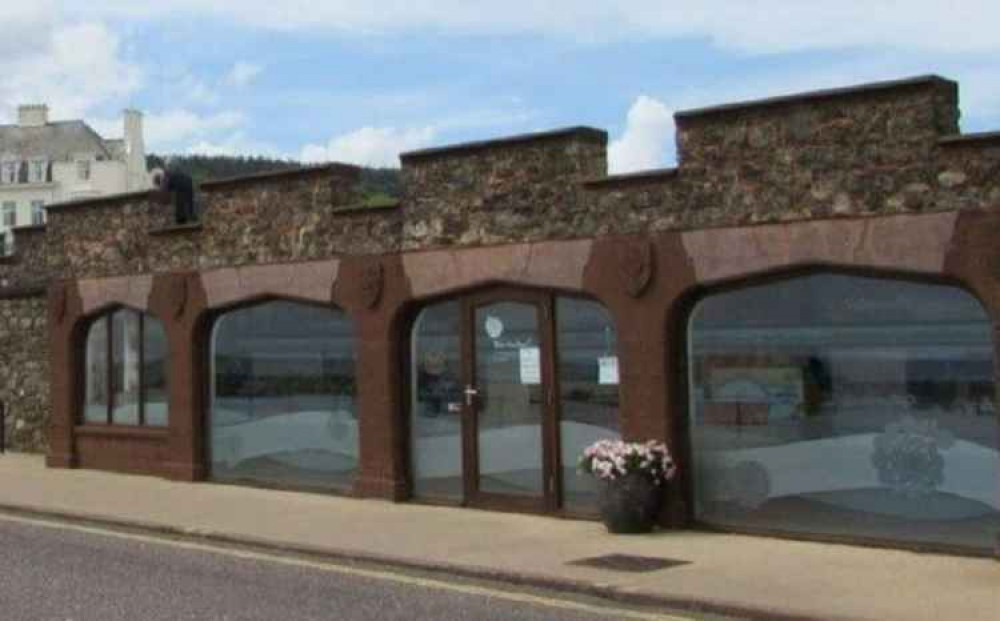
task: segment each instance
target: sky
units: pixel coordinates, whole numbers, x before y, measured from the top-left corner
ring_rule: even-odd
[[[506,0],[498,3],[475,0],[182,0],[151,3],[128,0],[0,2],[0,59],[0,124],[14,121],[18,103],[47,103],[53,119],[83,118],[108,138],[122,135],[121,110],[134,107],[144,112],[147,151],[159,153],[239,154],[398,167],[398,154],[409,150],[576,125],[591,125],[610,132],[609,171],[623,173],[675,164],[673,112],[694,107],[933,73],[960,81],[963,132],[1000,130],[1000,2],[973,0],[729,0]]]

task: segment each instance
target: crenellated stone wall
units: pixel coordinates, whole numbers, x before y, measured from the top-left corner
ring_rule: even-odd
[[[607,133],[583,127],[408,153],[402,156],[403,196],[399,204],[365,205],[357,191],[359,169],[340,164],[206,183],[199,197],[201,216],[198,224],[175,226],[169,196],[148,192],[50,206],[47,225],[16,231],[16,256],[0,261],[0,293],[20,292],[0,298],[2,339],[0,398],[12,403],[10,445],[23,450],[43,450],[49,380],[43,292],[53,282],[157,274],[197,273],[231,267],[385,257],[386,262],[419,263],[412,253],[431,250],[456,251],[435,262],[443,270],[479,269],[466,248],[519,244],[512,256],[545,250],[533,242],[653,235],[664,232],[766,224],[924,214],[928,212],[980,212],[1000,209],[1000,135],[961,136],[958,132],[958,100],[956,83],[933,76],[685,112],[677,114],[679,161],[677,168],[607,177]],[[654,268],[670,274],[690,269],[689,265],[661,265]],[[434,279],[427,270],[419,278]]]
[[[402,251],[447,246],[467,246],[579,237],[593,234],[592,210],[584,196],[580,182],[606,174],[607,133],[590,128],[571,128],[552,132],[448,148],[413,152],[402,155],[404,200]]]

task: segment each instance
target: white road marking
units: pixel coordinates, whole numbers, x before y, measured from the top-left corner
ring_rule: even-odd
[[[601,615],[610,615],[606,618],[631,619],[643,621],[695,621],[693,618],[601,606],[479,586],[418,577],[390,571],[358,568],[348,566],[264,553],[141,534],[120,532],[112,530],[57,521],[0,514],[0,520],[37,526],[57,530],[64,530],[182,549],[223,555],[248,560],[260,561],[397,583],[403,585],[433,589],[468,595],[480,596],[555,609]]]

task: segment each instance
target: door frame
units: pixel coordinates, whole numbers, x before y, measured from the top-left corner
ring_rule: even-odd
[[[463,504],[479,508],[545,513],[555,513],[559,508],[562,488],[559,463],[559,433],[558,380],[555,357],[554,296],[549,292],[509,287],[499,287],[462,296],[461,301],[462,318],[461,347],[463,383],[467,389],[474,389],[479,385],[476,373],[477,330],[475,324],[476,309],[493,304],[507,302],[526,304],[535,307],[540,352],[541,374],[540,432],[541,436],[542,488],[540,496],[524,497],[479,490],[479,404],[477,396],[462,401]]]

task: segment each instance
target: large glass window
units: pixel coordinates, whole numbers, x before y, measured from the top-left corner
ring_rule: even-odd
[[[1000,433],[995,402],[993,343],[989,318],[975,298],[955,287],[823,273],[708,296],[693,312],[689,331],[691,426],[696,515],[701,521],[738,528],[785,531],[991,549],[1000,530]]]
[[[128,309],[120,309],[98,317],[89,325],[85,345],[85,385],[82,417],[84,422],[126,425],[166,426],[167,422],[167,404],[166,343],[162,323],[154,317]]]
[[[213,390],[211,420],[211,450],[212,470],[214,478],[307,487],[343,488],[351,485],[358,459],[358,427],[356,418],[354,333],[352,321],[340,310],[285,301],[271,301],[227,312],[216,321],[212,336]]]
[[[598,480],[594,477],[581,475],[575,468],[584,448],[601,439],[616,439],[620,437],[618,409],[619,405],[619,382],[616,332],[610,317],[603,306],[593,301],[575,298],[557,298],[556,317],[558,368],[560,395],[560,430],[561,460],[563,472],[563,506],[574,511],[593,512],[597,505]]]
[[[464,400],[461,357],[461,304],[456,301],[449,301],[423,309],[414,324],[411,355],[412,364],[411,443],[413,492],[422,497],[461,500],[463,491],[462,432],[462,404]]]

